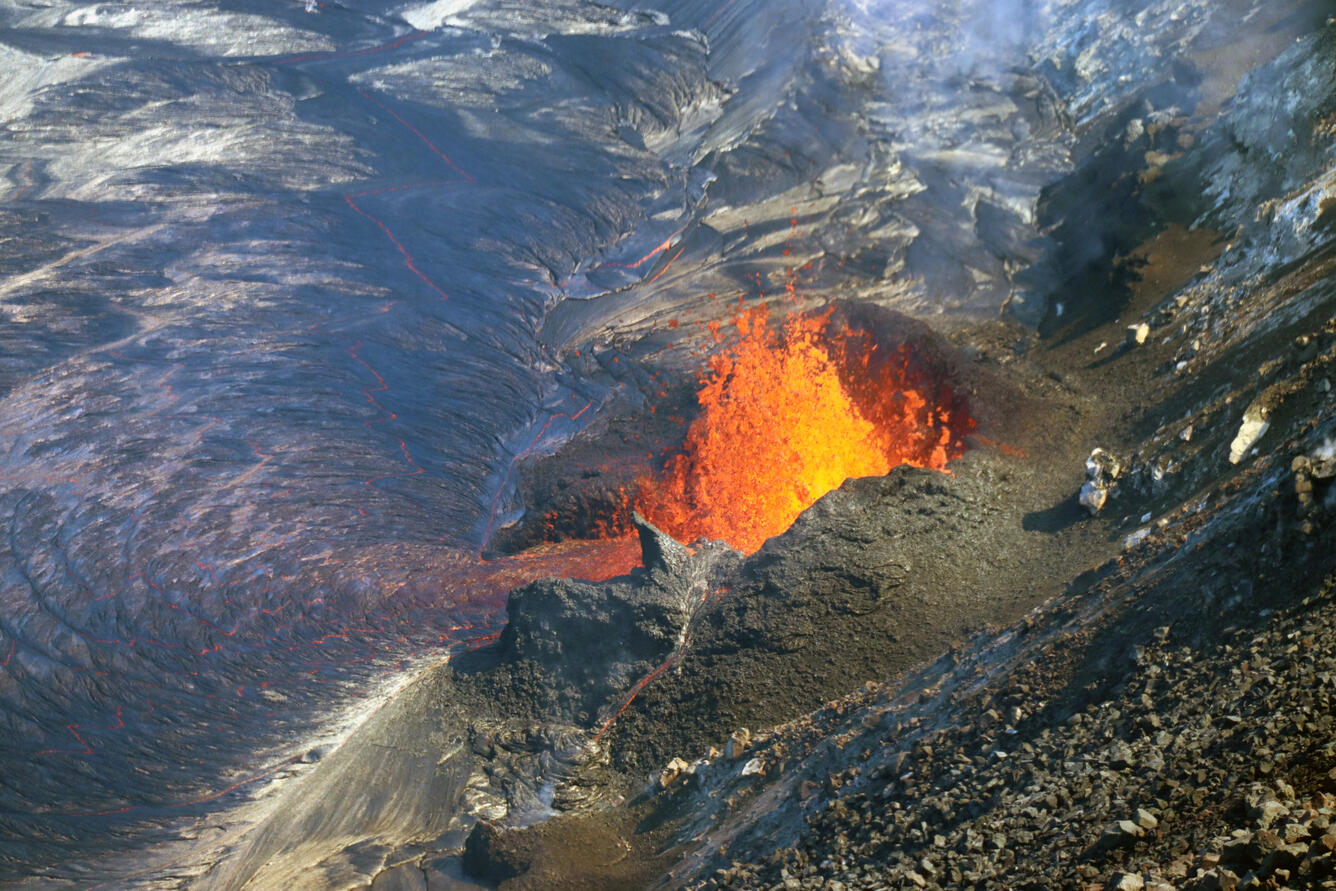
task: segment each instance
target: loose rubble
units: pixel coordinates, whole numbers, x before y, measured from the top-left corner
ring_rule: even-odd
[[[970,690],[969,679],[985,669],[961,653],[935,667],[947,673],[923,694],[907,695],[915,680],[862,692],[772,736],[756,756],[774,763],[766,782],[828,790],[828,798],[807,798],[797,839],[791,848],[739,838],[724,856],[730,863],[688,885],[697,888],[1112,888],[1336,888],[1336,578],[1330,577],[1311,594],[1251,628],[1230,626],[1216,644],[1195,637],[1187,615],[1177,624],[1137,633],[1137,603],[1120,616],[1105,615],[1091,628],[1037,648],[1045,655],[1034,661],[1016,657],[1003,676]],[[1125,670],[1084,687],[1080,668],[1091,633],[1126,641]],[[718,796],[751,796],[760,808],[769,798],[765,788],[712,783],[708,773],[702,782]],[[741,820],[756,818],[743,806]]]

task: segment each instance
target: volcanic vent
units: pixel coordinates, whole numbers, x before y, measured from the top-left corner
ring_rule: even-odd
[[[728,322],[708,323],[704,367],[679,383],[657,389],[652,420],[643,408],[623,410],[618,418],[593,426],[557,455],[526,466],[521,487],[531,518],[498,538],[502,548],[513,549],[545,540],[604,536],[630,529],[629,513],[634,508],[682,542],[717,538],[748,554],[789,527],[802,511],[850,478],[884,475],[901,464],[940,470],[965,451],[965,437],[976,427],[967,399],[953,388],[950,352],[925,326],[875,306],[836,303],[818,311],[780,315],[763,305],[744,310]],[[627,438],[626,429],[659,429],[651,442],[659,460],[650,462],[642,440]],[[661,369],[649,377],[660,382],[671,373]]]

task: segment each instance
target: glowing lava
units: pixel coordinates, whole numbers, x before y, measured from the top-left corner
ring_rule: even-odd
[[[769,324],[765,307],[744,312],[736,321],[737,341],[710,359],[697,394],[701,412],[689,427],[682,451],[668,462],[657,479],[641,481],[638,507],[650,520],[680,540],[721,539],[746,552],[755,552],[767,539],[787,529],[802,511],[849,478],[884,475],[900,463],[941,470],[964,450],[961,438],[974,424],[947,391],[916,364],[908,348],[884,349],[869,336],[832,322],[830,312],[820,316],[790,316],[778,330]]]

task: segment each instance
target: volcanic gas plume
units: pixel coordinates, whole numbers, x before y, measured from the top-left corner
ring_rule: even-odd
[[[650,520],[680,540],[721,539],[750,554],[768,538],[786,530],[803,510],[850,478],[883,475],[901,463],[941,470],[964,450],[962,436],[973,428],[973,420],[948,390],[923,369],[907,346],[886,348],[870,335],[833,320],[830,311],[820,315],[789,315],[782,325],[772,324],[766,307],[745,311],[735,318],[736,338],[730,340],[720,325],[711,329],[716,342],[728,344],[710,358],[700,380],[698,416],[690,425],[681,451],[671,458],[656,478],[641,481],[638,507]]]

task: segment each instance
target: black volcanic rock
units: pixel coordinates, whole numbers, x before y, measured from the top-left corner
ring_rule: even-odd
[[[669,654],[686,617],[679,604],[630,582],[593,584],[561,579],[538,581],[512,592],[507,609],[509,623],[501,638],[501,656],[505,661],[528,662],[552,680],[554,711],[566,720],[574,720],[579,712],[590,713],[617,691],[625,689]]]
[[[883,477],[850,480],[805,511],[790,529],[747,558],[719,542],[697,541],[690,550],[635,515],[645,565],[628,576],[599,584],[551,578],[511,591],[507,609],[508,624],[495,649],[456,661],[457,681],[482,711],[598,728],[635,693],[635,703],[609,729],[613,764],[632,773],[654,772],[672,756],[720,742],[739,727],[766,726],[795,717],[863,681],[885,676],[929,657],[960,635],[1008,615],[1016,598],[1028,598],[1038,556],[1021,520],[1046,468],[1041,461],[1023,467],[1003,453],[980,451],[953,462],[951,474],[904,466]]]
[[[741,556],[720,542],[702,542],[692,553],[636,514],[633,518],[640,537],[644,567],[629,576],[598,584],[557,578],[541,580],[511,591],[507,606],[508,623],[493,654],[494,663],[485,674],[471,675],[498,699],[523,696],[534,703],[535,713],[549,720],[588,725],[617,703],[640,679],[668,660],[682,643],[695,610],[717,578],[727,577]],[[460,668],[467,676],[472,663],[461,659]]]
[[[493,883],[500,883],[519,875],[528,870],[533,853],[514,843],[518,839],[523,839],[522,835],[511,833],[487,821],[479,821],[470,832],[465,842],[461,865],[467,875]]]
[[[662,587],[673,587],[673,578],[686,578],[688,574],[687,568],[691,560],[691,555],[684,546],[646,520],[639,512],[633,512],[633,518],[642,551],[642,563],[644,569],[655,583]]]
[[[701,584],[705,547],[698,543],[695,557],[642,524],[650,568],[630,578],[599,585],[544,581],[512,594],[512,626],[502,637],[502,658],[521,668],[526,660],[551,675],[563,658],[557,631],[594,655],[562,669],[561,701],[572,702],[581,683],[588,703],[635,682],[631,669],[654,670],[668,648],[673,598],[705,599],[686,634],[670,675],[645,688],[611,731],[614,762],[627,769],[652,771],[677,753],[724,740],[736,728],[764,726],[796,716],[856,684],[908,666],[945,646],[953,637],[992,620],[1006,608],[1007,593],[1028,578],[1027,545],[1015,496],[1026,484],[1006,460],[977,452],[956,463],[952,474],[901,466],[885,477],[850,480],[802,514],[792,528],[743,561],[735,555],[710,565],[711,582]],[[697,579],[688,596],[684,584],[692,574]]]
[[[979,594],[1018,585],[1027,570],[1020,510],[1009,496],[1025,486],[1006,459],[979,453],[957,462],[951,474],[904,466],[885,477],[851,480],[818,501],[791,528],[746,559],[720,542],[699,541],[689,550],[636,515],[645,568],[602,584],[550,578],[511,591],[507,609],[508,624],[494,650],[456,661],[458,683],[497,712],[596,727],[648,676],[671,664],[671,675],[641,690],[636,705],[612,727],[614,759],[624,767],[654,768],[678,751],[699,748],[708,740],[721,740],[739,726],[762,726],[791,718],[844,691],[852,680],[872,679],[924,659],[957,635],[993,619],[1007,602]],[[639,733],[641,721],[653,721],[654,733]]]

